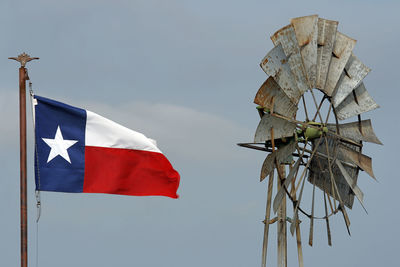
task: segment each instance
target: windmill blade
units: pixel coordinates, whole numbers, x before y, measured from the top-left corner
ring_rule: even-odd
[[[290,142],[290,143],[269,154],[264,161],[261,169],[260,180],[261,181],[263,181],[267,175],[271,173],[274,170],[275,166],[275,161],[277,165],[279,165],[287,161],[288,157],[290,157],[293,152],[295,149],[295,142]]]
[[[295,164],[290,170],[288,175],[285,180],[283,185],[279,190],[274,199],[273,204],[273,209],[274,213],[276,213],[286,193],[285,188],[287,189],[294,177],[299,168],[301,160],[301,158],[299,157]]]
[[[274,170],[275,166],[275,164],[274,166],[277,151],[275,151],[269,154],[268,155],[264,161],[261,169],[260,178],[260,182],[262,182],[266,177],[268,175]]]
[[[273,48],[264,58],[260,64],[261,68],[270,76],[272,76],[282,89],[295,105],[297,105],[301,96],[301,93],[297,86],[295,79],[292,73],[289,65],[288,60],[283,50],[282,45],[278,45]]]
[[[300,48],[297,41],[293,26],[291,25],[287,25],[276,32],[271,38],[271,39],[275,46],[281,44],[284,52],[288,60],[289,65],[301,95],[309,89],[308,84],[306,73],[300,52]]]
[[[273,116],[266,112],[260,121],[255,134],[254,143],[258,143],[267,141],[271,140],[271,128],[275,129],[274,130],[274,139],[277,139],[285,137],[290,137],[294,135],[295,127],[296,129],[296,124],[280,118]]]
[[[359,60],[356,56],[352,54],[349,59],[340,78],[332,95],[332,103],[335,108],[356,88],[371,70]]]
[[[338,150],[339,141],[333,138],[327,138],[328,142],[329,155],[330,159],[329,160],[326,151],[325,139],[317,148],[317,152],[310,164],[310,168],[308,180],[311,184],[315,183],[316,186],[337,200],[341,199],[344,205],[351,209],[354,201],[354,196],[351,192],[351,189],[336,164],[333,164],[333,159],[336,158],[341,161],[346,161]],[[347,164],[344,167],[353,181],[357,182],[358,170],[357,166],[351,164]],[[332,186],[331,176],[329,170],[329,162],[331,162],[331,168],[333,177],[338,189],[338,191],[340,196],[338,196]],[[355,146],[354,149],[358,149]]]
[[[292,162],[293,161],[292,157],[291,157],[296,148],[296,142],[292,141],[290,143],[281,147],[277,150],[276,159],[276,164],[280,165],[281,164],[287,163],[288,164]]]
[[[372,98],[367,91],[363,83],[361,83],[353,92],[353,93],[348,95],[345,99],[336,109],[336,113],[339,120],[343,120],[363,113],[369,111],[373,110],[379,107],[379,106]]]
[[[318,30],[317,47],[318,45],[317,52],[317,71],[316,82],[315,87],[319,89],[324,89],[330,62],[332,57],[332,53],[334,45],[337,30],[338,22],[324,19],[318,17]]]
[[[372,159],[369,157],[356,151],[351,149],[346,146],[341,145],[339,149],[341,154],[341,157],[356,164],[359,168],[368,173],[372,178],[376,179],[373,172],[372,167]]]
[[[363,120],[360,122],[354,122],[342,124],[339,124],[339,132],[341,136],[351,139],[357,142],[363,141],[368,142],[374,143],[382,145],[381,141],[376,136],[372,127],[371,120],[369,119],[367,120]],[[335,131],[336,129],[336,124],[328,124],[327,126],[329,130]]]
[[[331,96],[342,73],[354,47],[357,41],[339,32],[337,32],[334,47],[332,52],[332,56],[326,81],[325,86],[323,90],[329,96]]]
[[[262,85],[259,89],[254,99],[254,103],[260,106],[268,109],[274,112],[282,115],[286,117],[293,118],[297,111],[297,107],[287,96],[282,90],[272,77],[270,76]]]
[[[363,201],[363,193],[354,181],[347,172],[345,168],[341,163],[339,160],[335,160],[336,163],[343,176],[353,192],[356,196],[365,211],[365,209]]]
[[[318,15],[312,15],[310,16],[300,17],[292,19],[291,23],[294,29],[297,41],[300,48],[300,52],[307,77],[309,88],[314,88],[315,86],[317,67],[317,45],[318,29],[317,25],[318,21]]]

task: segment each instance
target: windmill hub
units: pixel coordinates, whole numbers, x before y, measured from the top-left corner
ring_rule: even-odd
[[[302,132],[299,134],[298,132],[298,135],[303,135],[307,140],[312,140],[321,137],[322,134],[328,132],[328,128],[321,123],[313,122],[309,122],[305,129],[306,130],[299,130]]]

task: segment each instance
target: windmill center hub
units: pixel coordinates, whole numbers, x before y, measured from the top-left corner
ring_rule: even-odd
[[[315,139],[320,137],[323,133],[327,133],[328,132],[328,128],[321,123],[313,122],[309,122],[304,130],[300,130],[297,132],[298,136],[305,136],[303,137],[309,140]]]

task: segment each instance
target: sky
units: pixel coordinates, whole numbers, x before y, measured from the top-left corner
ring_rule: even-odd
[[[252,101],[259,87],[267,77],[259,66],[259,62],[273,46],[268,37],[295,17],[317,14],[321,17],[339,21],[339,30],[358,41],[353,53],[373,70],[364,80],[365,86],[381,108],[367,113],[362,118],[371,118],[376,134],[385,145],[366,144],[363,152],[372,157],[376,182],[362,171],[359,176],[359,185],[365,194],[364,201],[368,215],[356,200],[353,209],[348,211],[351,222],[351,238],[347,233],[342,217],[338,214],[331,221],[333,247],[327,245],[325,227],[322,222],[316,222],[313,247],[307,246],[309,222],[305,219],[302,228],[303,249],[305,266],[362,266],[397,265],[400,233],[397,197],[400,180],[397,173],[399,138],[398,103],[400,96],[397,86],[400,33],[399,1],[307,1],[233,1],[221,0],[187,1],[83,0],[77,1],[23,0],[19,1],[3,0],[0,4],[0,113],[0,164],[2,170],[0,178],[0,266],[17,266],[19,262],[19,178],[18,117],[18,63],[6,59],[24,52],[41,59],[27,64],[35,93],[93,111],[157,140],[158,145],[181,175],[179,199],[92,194],[42,193],[42,213],[39,224],[35,224],[36,212],[34,192],[32,122],[28,111],[28,180],[29,266],[53,266],[114,266],[167,267],[228,266],[260,266],[267,183],[259,181],[259,172],[266,153],[239,148],[235,143],[252,141],[259,118]],[[268,261],[272,267],[276,262],[276,225],[271,225]],[[297,266],[296,241],[288,235],[288,266]]]

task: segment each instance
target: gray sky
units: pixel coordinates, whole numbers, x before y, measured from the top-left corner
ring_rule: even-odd
[[[259,119],[252,101],[257,90],[267,77],[258,63],[273,46],[268,37],[294,17],[316,14],[324,18],[338,20],[340,31],[358,40],[354,53],[373,70],[365,80],[366,87],[381,108],[362,116],[372,119],[376,133],[386,146],[367,144],[363,152],[373,157],[374,172],[380,183],[374,182],[365,172],[359,175],[359,185],[364,193],[368,216],[356,201],[350,215],[352,236],[347,236],[342,216],[336,216],[331,222],[334,246],[328,248],[324,223],[316,224],[314,247],[310,248],[306,243],[308,236],[308,220],[303,225],[303,250],[305,266],[394,266],[398,263],[399,216],[396,198],[400,184],[396,171],[398,163],[396,151],[399,147],[398,103],[400,94],[396,87],[400,37],[398,12],[400,5],[398,1],[207,1],[169,1],[87,0],[75,1],[25,0],[19,1],[3,0],[0,4],[0,69],[1,73],[0,94],[1,121],[0,126],[0,158],[2,173],[0,181],[0,252],[0,266],[16,266],[19,261],[19,196],[18,141],[17,64],[7,59],[24,51],[42,59],[27,66],[37,94],[91,110],[157,140],[158,145],[181,175],[180,200],[158,197],[134,197],[94,194],[42,193],[43,210],[39,226],[39,266],[138,266],[142,267],[233,266],[243,267],[260,265],[266,194],[266,183],[259,183],[259,172],[265,153],[238,148],[235,143],[251,141]],[[30,120],[28,129],[29,229],[29,263],[35,267],[36,233],[33,173],[32,126]],[[275,264],[276,225],[272,225],[270,238],[269,263]],[[296,266],[295,240],[289,236],[288,245],[290,266]]]

